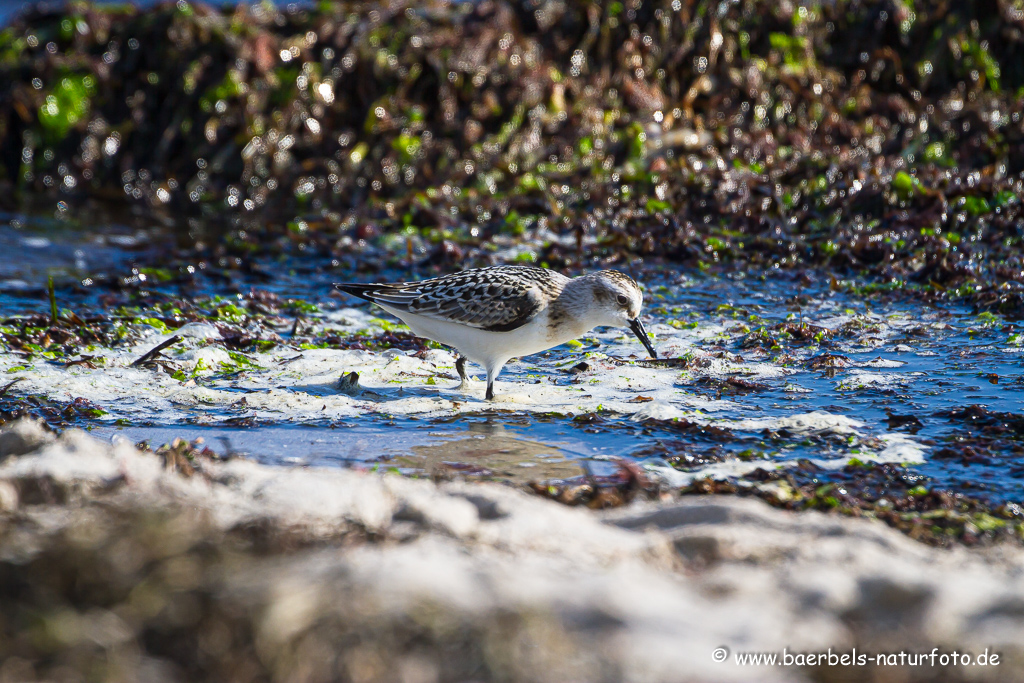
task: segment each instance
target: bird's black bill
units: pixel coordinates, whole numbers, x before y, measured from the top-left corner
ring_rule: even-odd
[[[657,358],[657,354],[639,317],[637,317],[630,322],[630,328],[647,350],[652,358]]]

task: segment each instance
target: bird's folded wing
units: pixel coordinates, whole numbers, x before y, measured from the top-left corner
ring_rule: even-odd
[[[539,292],[532,283],[511,280],[485,281],[448,276],[448,277],[409,283],[391,284],[359,285],[360,292],[352,291],[346,286],[339,285],[340,289],[360,297],[398,310],[490,331],[509,331],[517,329],[531,320],[541,308]]]

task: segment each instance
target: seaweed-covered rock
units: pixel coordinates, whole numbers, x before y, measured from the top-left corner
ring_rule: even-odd
[[[1020,316],[1024,127],[1021,112],[1023,33],[1014,3],[845,2],[805,3],[639,1],[632,2],[434,2],[429,8],[371,1],[275,6],[263,2],[225,10],[182,1],[140,10],[72,3],[60,12],[40,5],[0,32],[0,186],[0,202],[61,198],[58,214],[89,198],[148,204],[152,211],[203,215],[239,230],[226,246],[244,255],[266,240],[337,245],[395,236],[423,236],[433,246],[424,264],[460,264],[466,246],[535,228],[557,233],[536,258],[558,267],[581,258],[632,254],[709,264],[735,260],[778,269],[815,265],[920,284],[940,294],[961,289],[984,307]]]

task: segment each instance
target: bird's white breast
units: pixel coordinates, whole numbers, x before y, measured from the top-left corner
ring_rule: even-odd
[[[559,334],[552,335],[553,330],[549,328],[547,310],[543,311],[527,324],[509,332],[496,332],[479,329],[456,323],[394,309],[386,305],[377,305],[403,320],[416,335],[456,348],[469,359],[484,366],[497,362],[504,362],[512,358],[525,356],[543,351],[575,338],[579,333],[566,328],[558,330]]]

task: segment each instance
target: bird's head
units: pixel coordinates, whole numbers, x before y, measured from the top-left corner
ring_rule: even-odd
[[[615,270],[605,270],[587,276],[595,305],[594,324],[621,327],[629,327],[654,359],[658,357],[639,318],[642,307],[643,295],[637,283],[629,276]]]

